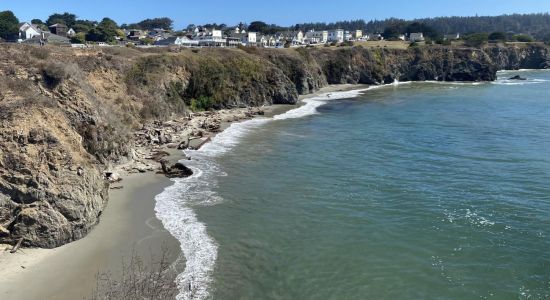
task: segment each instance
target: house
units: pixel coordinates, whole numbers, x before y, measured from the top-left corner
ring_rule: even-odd
[[[445,34],[444,36],[444,40],[456,40],[460,39],[460,34],[458,33],[454,34]]]
[[[305,35],[305,37],[304,42],[308,44],[323,44],[327,42],[328,40],[328,31],[321,31],[309,30]]]
[[[423,33],[410,33],[409,40],[412,42],[417,42],[424,41],[425,39],[423,35]]]
[[[397,38],[402,41],[405,41],[406,40],[406,36],[403,34],[399,34]]]
[[[141,30],[136,29],[132,29],[127,31],[127,38],[130,40],[137,41],[146,38],[146,34]]]
[[[277,43],[275,37],[270,35],[260,35],[257,39],[257,46],[267,48],[275,47]]]
[[[73,28],[69,28],[67,32],[67,36],[70,37],[74,37],[76,34],[75,30]]]
[[[25,23],[20,24],[19,31],[19,39],[21,40],[25,40],[33,38],[35,36],[39,36],[43,31],[36,26],[30,23],[25,22]]]
[[[43,43],[61,45],[70,45],[70,39],[66,37],[57,35],[49,32],[42,32],[40,35],[34,36],[32,38],[24,40],[22,43],[29,44],[41,44]]]
[[[363,31],[361,30],[356,30],[352,31],[352,38],[356,40],[359,40],[363,38]]]
[[[229,36],[231,38],[232,42],[236,40],[239,40],[239,45],[255,46],[257,45],[258,37],[258,36],[256,32],[251,32],[245,33],[247,32],[242,32],[238,34],[234,33]]]
[[[242,45],[241,38],[239,37],[235,37],[232,35],[227,37],[226,38],[226,46],[229,47],[236,47],[240,45]]]
[[[147,37],[151,39],[156,42],[157,41],[163,40],[168,38],[172,36],[171,35],[169,31],[159,28],[155,29],[154,29],[148,32]]]
[[[64,37],[67,37],[68,28],[65,24],[57,23],[56,24],[49,26],[49,28],[50,32],[56,35]]]
[[[337,30],[330,30],[328,33],[328,40],[329,42],[333,42],[342,43],[344,40],[344,30],[340,29],[335,29]]]
[[[349,41],[352,40],[352,33],[349,31],[344,31],[344,39],[345,41]]]
[[[249,45],[250,46],[255,46],[257,42],[257,33],[255,32],[249,32],[244,34],[246,38],[245,44]]]
[[[157,41],[153,44],[156,46],[170,46],[193,47],[197,47],[199,46],[199,42],[195,40],[189,39],[190,38],[184,36],[182,37],[178,37],[172,36],[174,37],[168,37],[168,38]]]
[[[297,31],[293,32],[287,31],[289,32],[285,32],[277,33],[275,37],[277,40],[277,44],[281,45],[282,46],[286,44],[287,43],[289,43],[294,46],[301,45],[304,43],[304,35],[302,31]]]
[[[222,31],[213,29],[212,31],[207,30],[202,32],[198,31],[200,32],[194,37],[194,40],[198,40],[199,46],[212,47],[225,47],[227,43],[227,39],[223,37]]]

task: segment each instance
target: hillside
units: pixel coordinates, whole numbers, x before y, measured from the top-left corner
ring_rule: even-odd
[[[152,120],[162,121],[188,114],[193,110],[252,107],[275,104],[295,104],[299,94],[308,94],[326,85],[343,83],[380,84],[401,81],[433,80],[450,81],[488,81],[496,79],[496,70],[504,68],[550,68],[549,48],[538,45],[479,49],[438,47],[413,48],[405,50],[349,48],[331,49],[207,49],[172,51],[166,49],[143,51],[129,48],[81,49],[38,47],[15,45],[0,45],[0,243],[12,243],[22,238],[26,246],[53,248],[83,237],[98,221],[108,201],[108,184],[103,173],[110,165],[131,160],[136,142],[134,132]]]

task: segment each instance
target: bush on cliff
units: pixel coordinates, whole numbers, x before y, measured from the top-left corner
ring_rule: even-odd
[[[472,47],[479,47],[487,43],[489,39],[489,34],[485,33],[474,33],[476,34],[471,34],[465,37],[464,40],[466,45]]]
[[[71,63],[67,63],[51,60],[42,65],[41,70],[44,82],[48,88],[54,89],[63,82],[63,81],[72,77],[77,78],[83,78],[81,71],[77,65]]]

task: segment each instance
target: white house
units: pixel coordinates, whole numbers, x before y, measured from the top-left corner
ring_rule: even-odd
[[[67,32],[67,36],[70,37],[74,37],[76,34],[75,30],[72,28],[70,28]]]
[[[321,31],[309,30],[305,35],[304,42],[310,44],[326,43],[328,40],[328,31]]]
[[[399,34],[398,39],[402,41],[405,41],[406,40],[406,36],[403,34]]]
[[[255,45],[257,42],[257,33],[255,32],[247,32],[249,33],[245,33],[246,40],[246,44],[251,45]]]
[[[335,42],[340,43],[344,41],[344,30],[340,29],[335,29],[337,30],[332,30],[328,32],[328,41],[331,42]]]
[[[409,38],[411,42],[417,42],[424,41],[425,39],[423,33],[410,33],[410,34]]]
[[[41,35],[42,31],[41,29],[30,23],[25,22],[24,24],[23,22],[19,29],[19,39],[24,40],[30,39],[36,36],[37,36]]]
[[[214,47],[225,47],[227,42],[227,39],[223,37],[222,31],[214,29],[210,31],[201,32],[200,31],[194,39],[194,40],[198,40],[199,46]]]
[[[161,40],[155,42],[154,45],[157,46],[168,46],[172,45],[184,47],[195,47],[199,46],[199,41],[193,40],[184,36],[182,37],[171,37]]]
[[[444,40],[456,40],[460,39],[460,34],[458,33],[454,34],[445,34],[444,36]]]

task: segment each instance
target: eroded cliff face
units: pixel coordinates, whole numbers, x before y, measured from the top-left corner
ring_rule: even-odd
[[[349,83],[378,84],[415,80],[470,81],[495,80],[497,69],[510,68],[548,67],[548,49],[544,47],[521,49],[508,48],[458,49],[438,46],[404,50],[349,48],[283,49],[208,49],[175,51],[161,50],[142,51],[124,48],[109,48],[98,50],[79,50],[63,48],[42,48],[18,45],[2,45],[0,51],[0,243],[13,243],[22,238],[24,245],[50,248],[59,246],[82,237],[97,223],[108,201],[108,185],[103,173],[109,166],[132,158],[133,132],[147,120],[166,120],[175,115],[187,114],[192,109],[214,109],[297,103],[299,94],[311,93],[328,84]]]
[[[494,64],[501,70],[535,69],[550,69],[550,47],[540,44],[533,44],[531,45],[500,46],[490,47],[485,50],[491,58]]]

